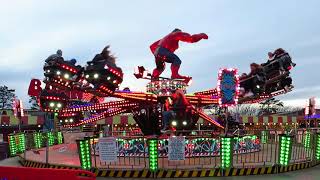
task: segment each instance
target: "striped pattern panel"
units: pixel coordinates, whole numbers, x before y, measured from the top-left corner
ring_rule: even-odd
[[[298,121],[298,117],[294,116],[259,116],[261,117],[253,116],[241,116],[240,121],[240,123],[263,123],[267,124],[268,123],[275,123],[279,124],[281,123],[285,124],[286,123],[290,124],[299,122]],[[132,125],[136,123],[134,119],[133,120],[133,115],[115,115],[117,116],[110,117],[97,121],[97,124],[128,124]],[[34,116],[26,115],[28,116],[23,116],[21,119],[21,123],[25,125],[34,125],[43,124],[44,122],[44,117],[42,116]],[[0,115],[0,124],[17,125],[19,124],[19,119],[14,116],[10,111],[8,111],[8,115]],[[207,124],[201,117],[198,121],[199,124]]]
[[[286,167],[281,167],[276,166],[268,167],[244,168],[233,168],[224,170],[218,169],[189,170],[159,170],[154,173],[146,169],[142,170],[116,170],[98,169],[94,169],[92,172],[98,177],[106,177],[129,178],[184,178],[207,177],[232,176],[241,176],[256,175],[273,174],[282,173],[292,171],[309,168],[320,164],[320,162],[308,162],[297,164],[293,164]],[[21,162],[23,166],[27,167],[42,168],[68,169],[80,169],[79,167],[75,167],[59,165],[54,165],[37,162],[30,161],[26,160],[26,161]]]
[[[115,115],[117,116],[109,117],[108,117],[104,119],[97,121],[97,124],[132,124],[130,125],[136,124],[135,120],[133,119],[133,115]]]
[[[63,169],[75,169],[73,170],[82,169],[79,167],[68,166],[60,165],[56,165],[48,164],[40,162],[36,162],[27,160],[19,162],[25,167],[42,168],[46,168]]]
[[[21,124],[28,125],[34,125],[43,124],[44,122],[44,117],[42,116],[32,116],[29,115],[21,117]],[[13,115],[1,115],[0,118],[0,124],[13,125],[18,125],[20,121],[18,118]]]
[[[282,123],[286,123],[290,124],[298,122],[297,121],[297,117],[295,116],[258,116],[241,116],[240,121],[240,123],[266,123],[264,124],[271,123],[275,123],[279,124]]]
[[[259,116],[261,117],[253,116],[242,116],[240,119],[240,123],[266,123],[264,124],[271,123],[286,123],[290,124],[292,123],[296,123],[298,118],[295,116]],[[110,117],[97,121],[97,124],[135,124],[135,122],[132,115],[118,115],[116,116]],[[197,123],[200,124],[208,124],[201,118],[200,117]]]

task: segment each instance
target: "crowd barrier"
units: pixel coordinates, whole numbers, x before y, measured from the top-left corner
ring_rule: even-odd
[[[59,131],[55,132],[51,131],[43,132],[30,131],[27,131],[23,132],[13,133],[8,135],[9,147],[10,156],[12,157],[25,152],[27,150],[35,149],[39,149],[47,146],[51,146],[64,143],[64,140],[63,133]]]
[[[318,134],[319,129],[297,129],[290,131],[279,131],[278,130],[253,130],[248,134],[243,134],[236,132],[233,134],[217,136],[207,132],[198,133],[198,135],[188,135],[184,136],[184,155],[183,159],[173,160],[169,158],[169,140],[165,137],[121,136],[115,137],[117,146],[116,157],[112,162],[104,162],[99,155],[99,151],[98,138],[85,137],[77,142],[79,155],[75,153],[73,156],[79,156],[80,165],[77,166],[92,171],[98,176],[111,177],[188,177],[221,176],[251,175],[262,174],[272,174],[308,168],[319,164],[320,160],[320,134]],[[183,137],[178,132],[176,137]],[[38,164],[36,162],[28,164]]]

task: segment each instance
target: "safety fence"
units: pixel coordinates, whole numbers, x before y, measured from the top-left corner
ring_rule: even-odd
[[[221,135],[217,136],[207,132],[198,132],[197,135],[187,135],[186,131],[181,133],[177,132],[176,136],[172,135],[156,136],[136,136],[86,137],[79,139],[76,143],[62,146],[65,151],[60,151],[60,146],[57,153],[52,152],[46,153],[41,153],[33,159],[27,156],[26,160],[35,162],[44,163],[43,159],[52,159],[47,163],[56,164],[62,164],[66,166],[76,167],[80,167],[85,170],[93,170],[98,176],[123,177],[172,177],[189,177],[212,176],[242,175],[259,174],[267,174],[290,171],[310,167],[320,162],[320,134],[318,134],[319,129],[298,129],[289,132],[272,130],[252,130],[248,136],[237,132],[231,135]],[[52,155],[56,154],[59,158]]]
[[[293,164],[312,161],[316,160],[317,129],[300,129],[295,132],[281,132],[273,130],[267,130],[251,132],[251,135],[242,135],[236,134],[231,136],[209,137],[204,135],[200,137],[194,136],[187,136],[165,137],[127,137],[115,138],[117,157],[111,160],[106,160],[100,157],[99,148],[99,139],[88,139],[90,155],[92,159],[88,159],[94,168],[117,169],[152,169],[154,165],[156,169],[188,169],[233,168],[241,168],[264,167],[279,165],[287,166]],[[150,145],[151,139],[153,143],[153,152]]]
[[[27,149],[28,150],[35,150],[40,149],[44,147],[51,146],[59,144],[63,144],[64,140],[63,137],[63,133],[59,131],[55,132],[51,131],[44,132],[26,131],[24,132],[13,133],[8,135],[9,147],[10,156],[12,157],[22,153],[25,153]]]

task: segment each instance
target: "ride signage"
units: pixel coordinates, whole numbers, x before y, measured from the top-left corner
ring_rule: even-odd
[[[98,144],[99,148],[99,153],[100,161],[103,162],[116,162],[117,160],[117,147],[116,138],[112,137],[107,137],[103,138],[99,138]]]
[[[171,161],[180,160],[185,160],[185,137],[181,136],[175,137],[177,136],[173,136],[169,138],[169,141],[168,146],[169,144],[168,151],[168,160],[173,160]]]
[[[237,75],[237,69],[221,69],[219,72],[218,83],[218,87],[217,87],[219,99],[219,105],[223,107],[231,106],[236,105],[238,101],[239,87],[239,79]]]

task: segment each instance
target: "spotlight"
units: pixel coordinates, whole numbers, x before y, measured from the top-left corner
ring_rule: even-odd
[[[64,74],[64,78],[67,79],[69,79],[69,74]]]
[[[57,105],[58,108],[61,108],[62,106],[61,102],[60,104],[59,102]]]
[[[90,77],[88,73],[86,76],[85,74],[85,78],[89,78]]]
[[[66,119],[65,121],[67,124],[68,120],[68,119]]]
[[[56,74],[59,75],[62,73],[59,71],[57,71]]]
[[[48,105],[51,107],[54,107],[55,104],[52,102]]]
[[[96,73],[96,75],[95,73],[93,77],[96,79],[99,77],[99,74]]]
[[[71,124],[73,121],[72,117],[70,120]]]
[[[177,126],[177,122],[176,121],[172,121],[172,126]]]
[[[188,122],[184,121],[181,123],[185,126],[188,124],[186,123]]]

